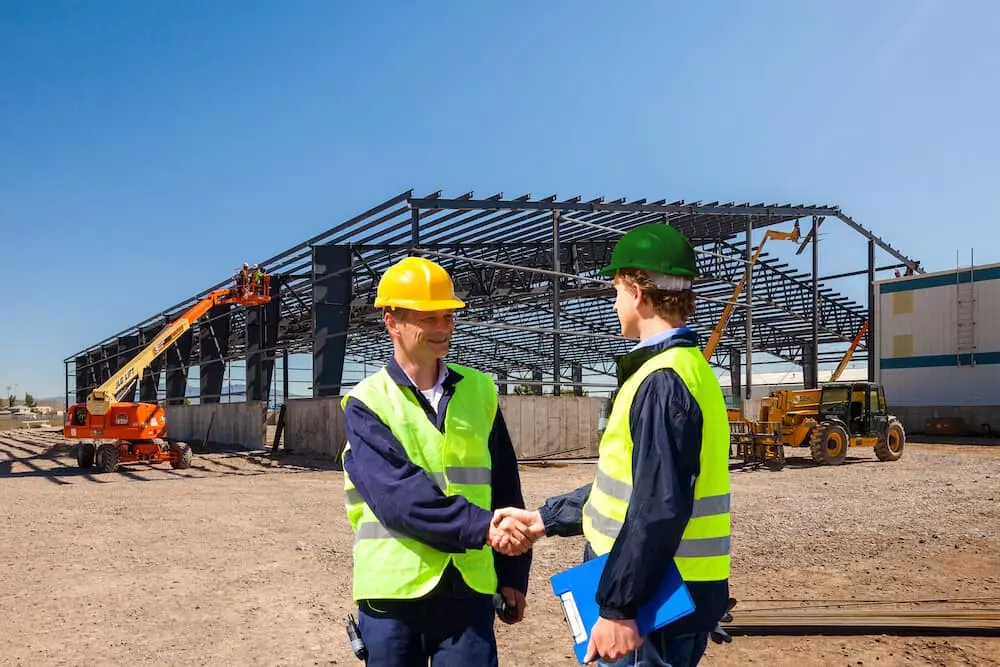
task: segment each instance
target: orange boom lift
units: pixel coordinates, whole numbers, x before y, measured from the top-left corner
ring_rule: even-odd
[[[123,399],[133,396],[137,384],[146,368],[168,348],[213,306],[224,304],[258,306],[270,302],[270,277],[265,274],[262,280],[212,292],[167,326],[143,349],[124,366],[89,394],[85,404],[73,404],[67,412],[64,427],[64,437],[82,441],[77,448],[77,462],[80,468],[91,468],[96,464],[100,472],[114,472],[121,463],[147,462],[154,463],[169,461],[174,468],[187,468],[191,465],[192,453],[189,445],[179,442],[169,444],[166,440],[166,418],[164,409],[156,403],[130,402]]]

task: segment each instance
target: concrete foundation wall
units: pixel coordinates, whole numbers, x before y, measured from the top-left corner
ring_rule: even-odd
[[[596,456],[598,441],[598,420],[604,399],[587,397],[563,396],[500,396],[500,403],[517,456],[521,459],[553,454],[553,458]],[[286,405],[284,432],[285,447],[299,453],[335,459],[339,459],[346,440],[339,397],[324,397],[320,398],[290,400]]]
[[[265,404],[261,400],[241,403],[225,403],[184,406],[172,405],[166,407],[167,425],[167,436],[172,440],[182,440],[194,446],[200,446],[208,434],[208,445],[223,448],[232,448],[250,451],[264,449],[264,424]],[[207,433],[211,423],[211,433]]]
[[[299,453],[338,460],[346,443],[346,438],[343,421],[343,412],[340,406],[341,397],[321,397],[321,398],[289,400],[286,404],[284,431],[284,441],[286,449]]]
[[[1000,405],[994,406],[890,406],[889,412],[894,415],[900,420],[908,434],[913,433],[931,433],[926,427],[926,420],[935,418],[956,419],[962,419],[969,435],[978,435],[983,433],[983,424],[988,424],[993,433],[1000,432]]]
[[[602,406],[606,399],[589,397],[563,396],[500,396],[500,405],[518,458],[529,458],[547,455],[556,458],[596,456],[598,449],[598,421]]]

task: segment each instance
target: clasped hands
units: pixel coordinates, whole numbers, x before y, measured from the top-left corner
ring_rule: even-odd
[[[539,512],[511,507],[496,510],[490,524],[487,537],[487,544],[499,553],[509,556],[515,556],[523,554],[530,550],[535,542],[545,535],[545,528]]]

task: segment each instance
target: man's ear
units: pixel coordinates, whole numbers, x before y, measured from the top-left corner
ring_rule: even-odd
[[[644,293],[642,288],[635,282],[631,282],[628,284],[628,288],[631,295],[636,301],[636,305],[642,305]]]

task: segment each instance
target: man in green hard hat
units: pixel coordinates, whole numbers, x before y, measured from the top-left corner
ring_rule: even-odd
[[[613,277],[622,336],[639,340],[632,350],[617,359],[618,387],[600,446],[597,474],[593,483],[563,496],[551,498],[536,512],[509,510],[536,534],[586,537],[585,560],[608,554],[597,594],[601,617],[591,630],[587,661],[598,658],[600,665],[691,667],[702,658],[710,634],[728,609],[730,572],[729,425],[721,385],[700,350],[697,335],[686,326],[696,307],[691,283],[698,273],[692,244],[672,226],[653,222],[631,230],[619,240],[602,275]],[[639,608],[650,598],[665,577],[672,557],[696,604],[695,612],[643,637],[639,635],[635,620]]]

